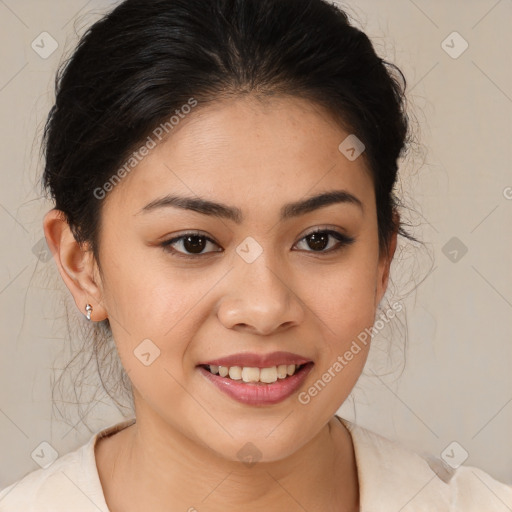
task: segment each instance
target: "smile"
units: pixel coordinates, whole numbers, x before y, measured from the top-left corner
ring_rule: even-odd
[[[299,390],[314,365],[312,361],[294,354],[282,352],[277,352],[272,354],[262,355],[245,353],[233,355],[219,359],[200,363],[196,368],[207,381],[224,394],[240,403],[255,406],[267,406],[280,403],[290,397]]]

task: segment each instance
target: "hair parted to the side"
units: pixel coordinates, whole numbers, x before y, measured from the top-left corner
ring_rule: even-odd
[[[401,205],[394,194],[399,159],[411,140],[405,98],[406,81],[400,69],[378,57],[366,34],[351,24],[348,15],[338,7],[324,0],[126,0],[87,30],[69,60],[63,64],[56,77],[56,100],[45,125],[43,145],[45,161],[43,184],[55,202],[55,207],[64,213],[77,241],[92,251],[101,271],[99,236],[103,201],[95,197],[94,190],[108,182],[131,153],[160,125],[192,98],[197,101],[196,111],[215,102],[249,94],[263,100],[267,97],[283,95],[304,98],[323,107],[348,132],[356,135],[365,145],[364,157],[373,179],[377,206],[379,243],[382,250],[387,250],[391,234],[396,230],[402,236],[415,240],[393,214]],[[95,331],[93,354],[110,353],[113,344],[108,339],[109,325],[107,319]]]

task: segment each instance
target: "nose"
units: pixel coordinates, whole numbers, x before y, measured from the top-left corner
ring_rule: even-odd
[[[290,280],[289,275],[284,276],[269,266],[269,261],[263,257],[265,252],[255,261],[249,264],[241,260],[236,263],[235,267],[230,274],[229,280],[226,284],[227,293],[221,299],[217,314],[220,321],[226,328],[248,332],[261,335],[267,335],[280,332],[300,324],[305,316],[303,304],[293,289],[293,280]]]

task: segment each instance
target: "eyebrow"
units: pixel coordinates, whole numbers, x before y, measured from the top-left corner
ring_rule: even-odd
[[[227,219],[239,224],[242,222],[244,217],[241,209],[201,198],[195,197],[187,197],[172,195],[167,196],[154,200],[142,208],[138,213],[147,213],[160,208],[171,207],[194,211],[206,215]],[[321,208],[340,203],[355,205],[364,212],[363,203],[357,197],[345,190],[335,190],[323,193],[298,201],[285,204],[281,209],[280,214],[280,221],[285,220],[305,214]]]

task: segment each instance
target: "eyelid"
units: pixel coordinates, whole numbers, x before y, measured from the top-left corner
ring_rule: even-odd
[[[194,230],[190,230],[192,231],[187,231],[179,235],[174,236],[173,238],[166,240],[163,241],[162,244],[169,245],[169,244],[182,239],[188,236],[196,236],[204,238],[211,242],[216,243],[215,241],[203,232]]]
[[[331,225],[320,225],[312,228],[309,228],[300,236],[299,241],[306,237],[318,232],[325,233],[323,232],[330,233],[335,233],[350,240],[351,237],[346,233],[344,229],[337,226]]]

